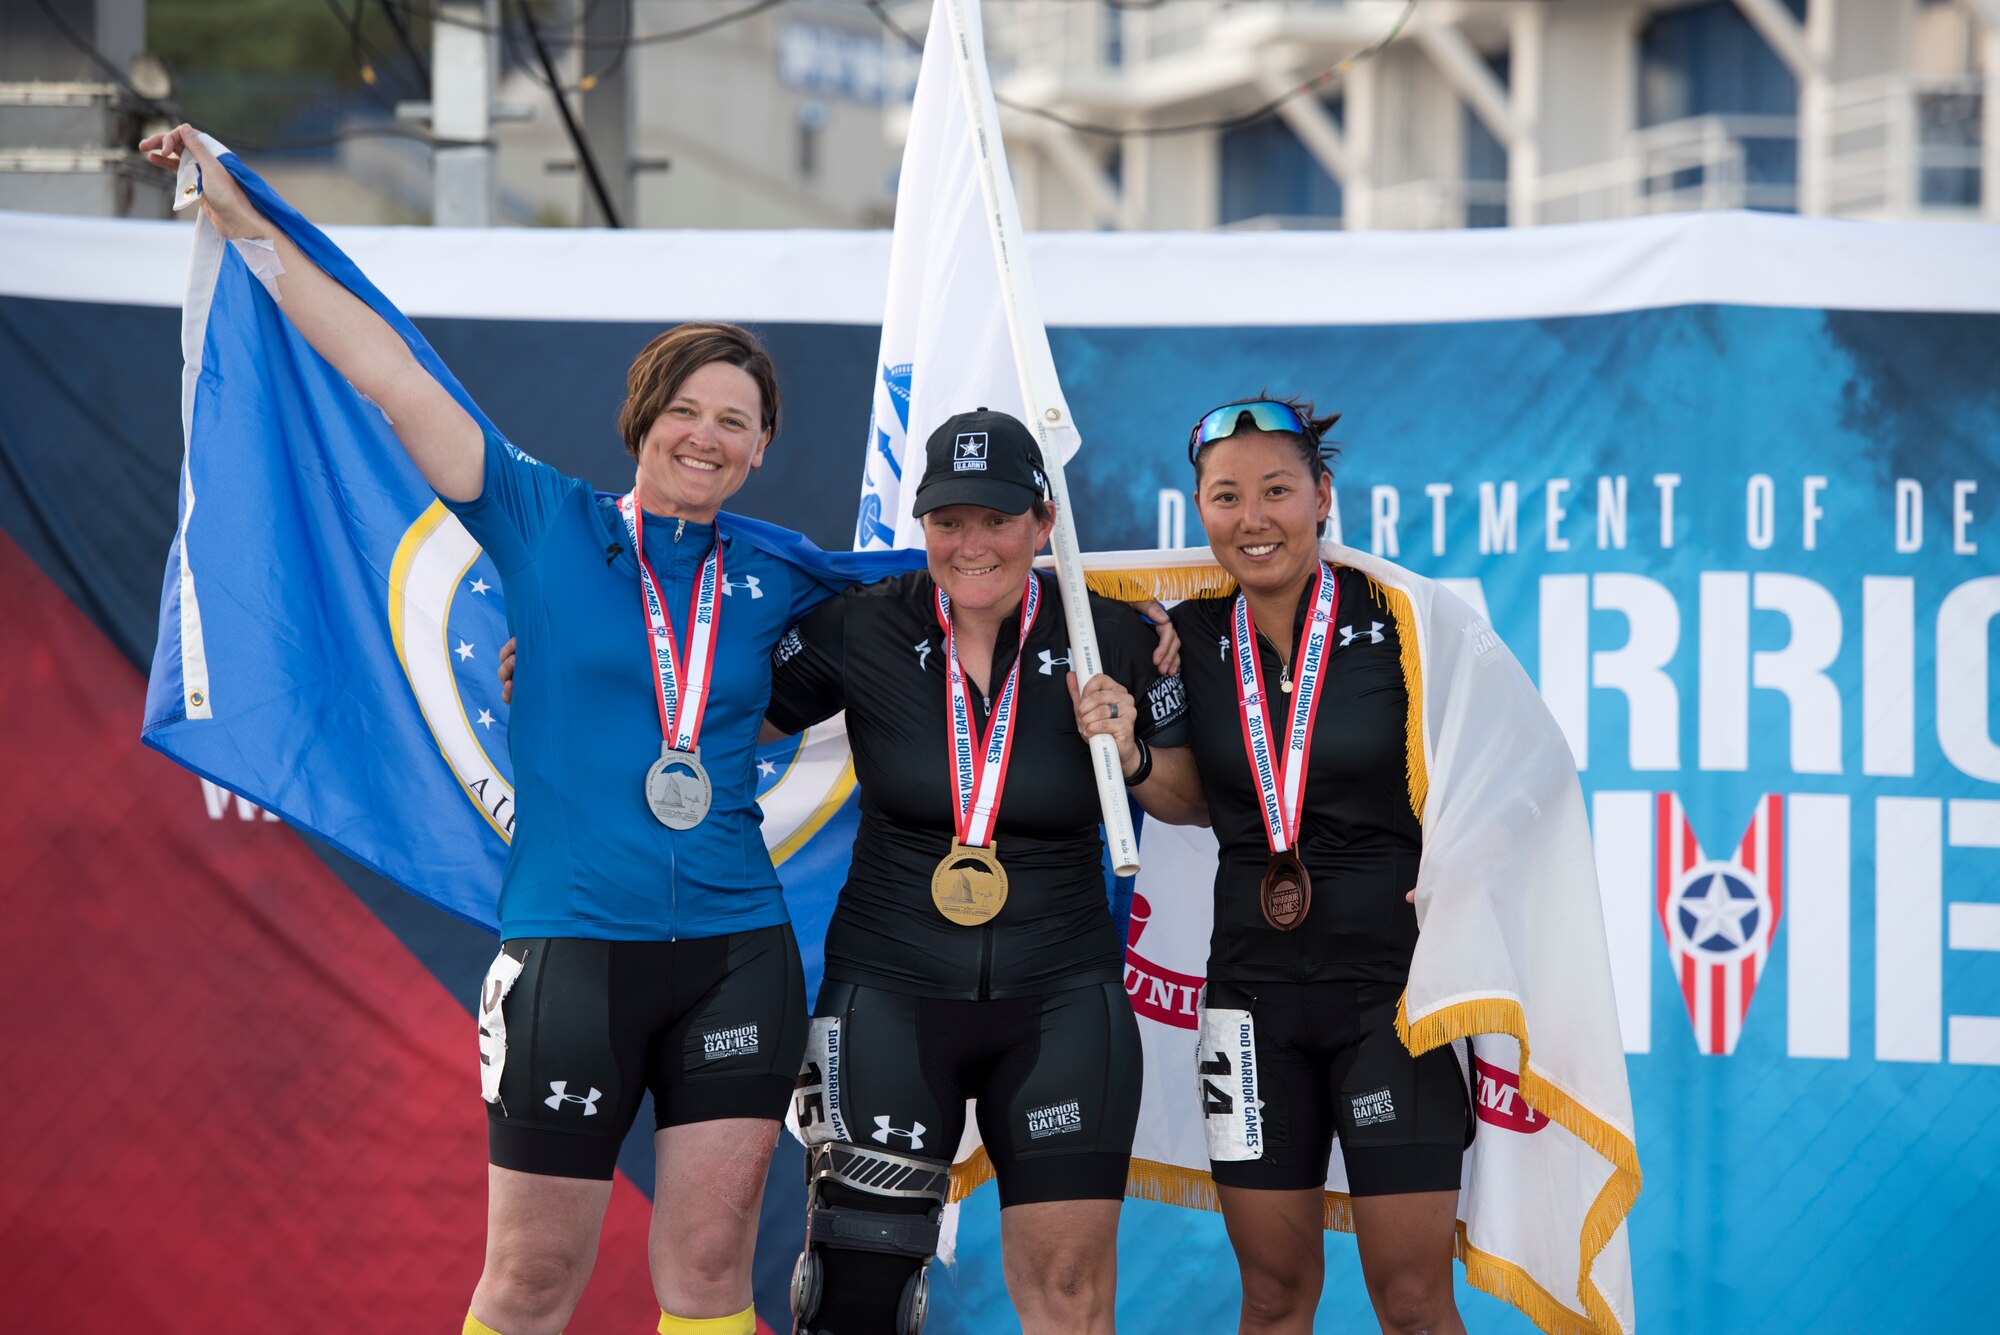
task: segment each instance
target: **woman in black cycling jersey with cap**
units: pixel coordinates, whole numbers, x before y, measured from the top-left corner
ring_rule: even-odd
[[[1243,1281],[1242,1332],[1309,1332],[1323,1279],[1323,1193],[1332,1138],[1339,1135],[1365,1283],[1384,1331],[1462,1332],[1453,1299],[1452,1262],[1461,1160],[1472,1122],[1460,1068],[1448,1048],[1412,1057],[1393,1025],[1418,933],[1411,902],[1424,838],[1407,766],[1412,707],[1401,660],[1403,634],[1384,594],[1362,573],[1323,562],[1317,535],[1333,503],[1325,433],[1335,421],[1304,402],[1263,399],[1227,404],[1201,417],[1189,438],[1200,516],[1216,559],[1238,586],[1230,595],[1184,601],[1172,613],[1184,644],[1204,646],[1182,665],[1199,787],[1178,792],[1183,807],[1203,793],[1220,848],[1202,1028],[1202,1053],[1251,1033],[1262,1113],[1254,1141],[1240,1116],[1206,1116],[1210,1165]]]
[[[1155,814],[1192,818],[1172,795],[1193,787],[1178,679],[1154,667],[1155,635],[1130,607],[1091,599],[1107,673],[1075,688],[1064,611],[1053,579],[1030,569],[1053,524],[1036,441],[1015,418],[983,411],[950,418],[931,437],[913,512],[923,521],[929,569],[836,596],[799,623],[775,649],[770,724],[791,732],[845,709],[863,811],[851,868],[826,937],[826,967],[795,1107],[809,1146],[809,1240],[794,1283],[800,1333],[914,1332],[967,1098],[977,1098],[979,1127],[999,1184],[1005,1277],[1025,1332],[1111,1332],[1117,1219],[1139,1107],[1141,1054],[1104,885],[1099,809],[1085,736],[1104,731],[1117,741],[1128,787]]]
[[[1200,812],[1174,795],[1194,787],[1172,637],[1117,601],[1090,599],[1107,673],[1076,687],[1065,613],[1053,579],[1030,571],[1053,523],[1038,445],[1017,419],[983,410],[950,418],[931,435],[914,511],[923,522],[928,569],[836,596],[787,632],[774,650],[767,737],[789,734],[843,710],[861,794],[861,827],[825,945],[826,970],[794,1106],[809,1148],[808,1242],[795,1273],[796,1330],[821,1335],[915,1334],[968,1098],[978,1099],[978,1123],[1000,1190],[1004,1274],[1025,1333],[1111,1331],[1118,1219],[1138,1110],[1142,1059],[1103,881],[1099,805],[1085,738],[1101,732],[1116,740],[1129,790],[1156,817],[1198,821]]]

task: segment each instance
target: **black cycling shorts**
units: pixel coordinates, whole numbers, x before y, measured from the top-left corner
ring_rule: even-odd
[[[1223,1186],[1276,1190],[1323,1188],[1333,1139],[1338,1137],[1352,1197],[1459,1189],[1463,1151],[1470,1143],[1474,1126],[1464,1067],[1450,1045],[1413,1057],[1395,1033],[1394,1018],[1402,987],[1386,983],[1209,983],[1203,998],[1198,1076],[1213,1180]]]
[[[645,1092],[653,1093],[657,1127],[739,1117],[782,1119],[803,1051],[805,1027],[803,974],[792,928],[781,925],[717,937],[677,941],[614,941],[572,938],[526,938],[503,942],[503,951],[524,967],[500,1003],[507,1034],[497,1102],[488,1104],[490,1163],[536,1174],[608,1180]]]
[[[980,1001],[925,998],[829,979],[821,990],[799,1079],[795,1110],[809,1143],[837,1139],[945,1161],[954,1159],[964,1128],[966,1099],[976,1099],[979,1128],[996,1176],[1002,1207],[1039,1202],[1123,1198],[1138,1113],[1143,1062],[1136,1022],[1121,984],[1104,983],[1035,996]]]

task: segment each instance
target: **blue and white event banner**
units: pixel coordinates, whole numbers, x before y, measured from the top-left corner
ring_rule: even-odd
[[[1646,1188],[1628,1222],[1638,1327],[1682,1331],[1970,1328],[1987,1319],[1990,1260],[2000,1243],[2000,755],[1993,674],[2000,643],[2000,233],[1986,227],[1845,223],[1737,214],[1461,234],[1041,235],[1028,240],[1052,347],[1085,447],[1069,480],[1087,549],[1164,548],[1203,541],[1183,447],[1190,422],[1214,404],[1268,389],[1341,410],[1336,537],[1452,585],[1488,616],[1559,720],[1583,775]],[[332,228],[330,238],[428,338],[499,427],[542,457],[611,489],[627,480],[612,421],[626,363],[651,331],[684,318],[751,322],[777,349],[789,416],[744,508],[844,547],[874,390],[890,241],[882,233],[563,233]],[[183,303],[190,233],[184,226],[0,215],[0,252],[38,258],[0,271],[8,310],[90,304],[98,319]],[[1135,1200],[1124,1207],[1119,1320],[1132,1330],[1230,1328],[1238,1293],[1219,1219]],[[1004,1306],[992,1192],[968,1200],[941,1329],[993,1329]],[[1190,1009],[1201,956],[1159,941],[1146,906],[1135,905],[1127,982],[1141,1011]],[[469,708],[505,717],[484,685],[497,624],[468,633],[470,569],[442,616],[481,655],[459,672]],[[1331,1330],[1371,1320],[1351,1248],[1332,1241],[1321,1321]],[[823,917],[845,863],[793,856],[783,868],[803,935]],[[1481,1134],[1534,1134],[1501,1079],[1480,1083]],[[1468,1291],[1460,1301],[1473,1330],[1522,1329],[1513,1310]],[[397,689],[409,690],[385,620],[371,655]],[[841,783],[834,764],[824,794],[804,803],[801,830]],[[238,257],[223,253],[224,282],[253,283]]]

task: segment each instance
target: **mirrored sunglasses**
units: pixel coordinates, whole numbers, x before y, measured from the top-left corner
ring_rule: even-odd
[[[1220,406],[1204,415],[1191,431],[1188,448],[1190,463],[1194,462],[1201,447],[1230,436],[1243,429],[1243,419],[1248,416],[1255,430],[1293,433],[1312,438],[1309,426],[1293,407],[1283,402],[1264,400]]]

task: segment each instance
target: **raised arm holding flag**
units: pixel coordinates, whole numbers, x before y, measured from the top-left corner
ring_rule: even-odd
[[[662,1332],[752,1335],[750,1261],[768,1161],[805,1040],[800,957],[758,822],[755,742],[770,688],[769,651],[790,623],[858,574],[886,574],[906,559],[822,556],[796,535],[719,512],[768,449],[780,413],[775,369],[754,338],[731,325],[684,325],[655,338],[632,365],[620,429],[636,465],[632,492],[612,498],[521,453],[487,423],[421,338],[330,243],[231,157],[184,127],[146,142],[157,165],[181,169],[185,202],[203,202],[186,318],[188,455],[146,722],[146,741],[467,917],[498,926],[504,943],[479,996],[479,1066],[490,1131],[487,1260],[463,1327],[474,1335],[543,1335],[563,1328],[588,1278],[622,1140],[648,1091],[657,1117],[652,1266]],[[525,650],[507,748],[459,710],[445,634],[455,590],[477,561],[490,564]],[[488,645],[504,638],[484,564],[472,587]],[[728,598],[732,576],[758,594]]]

